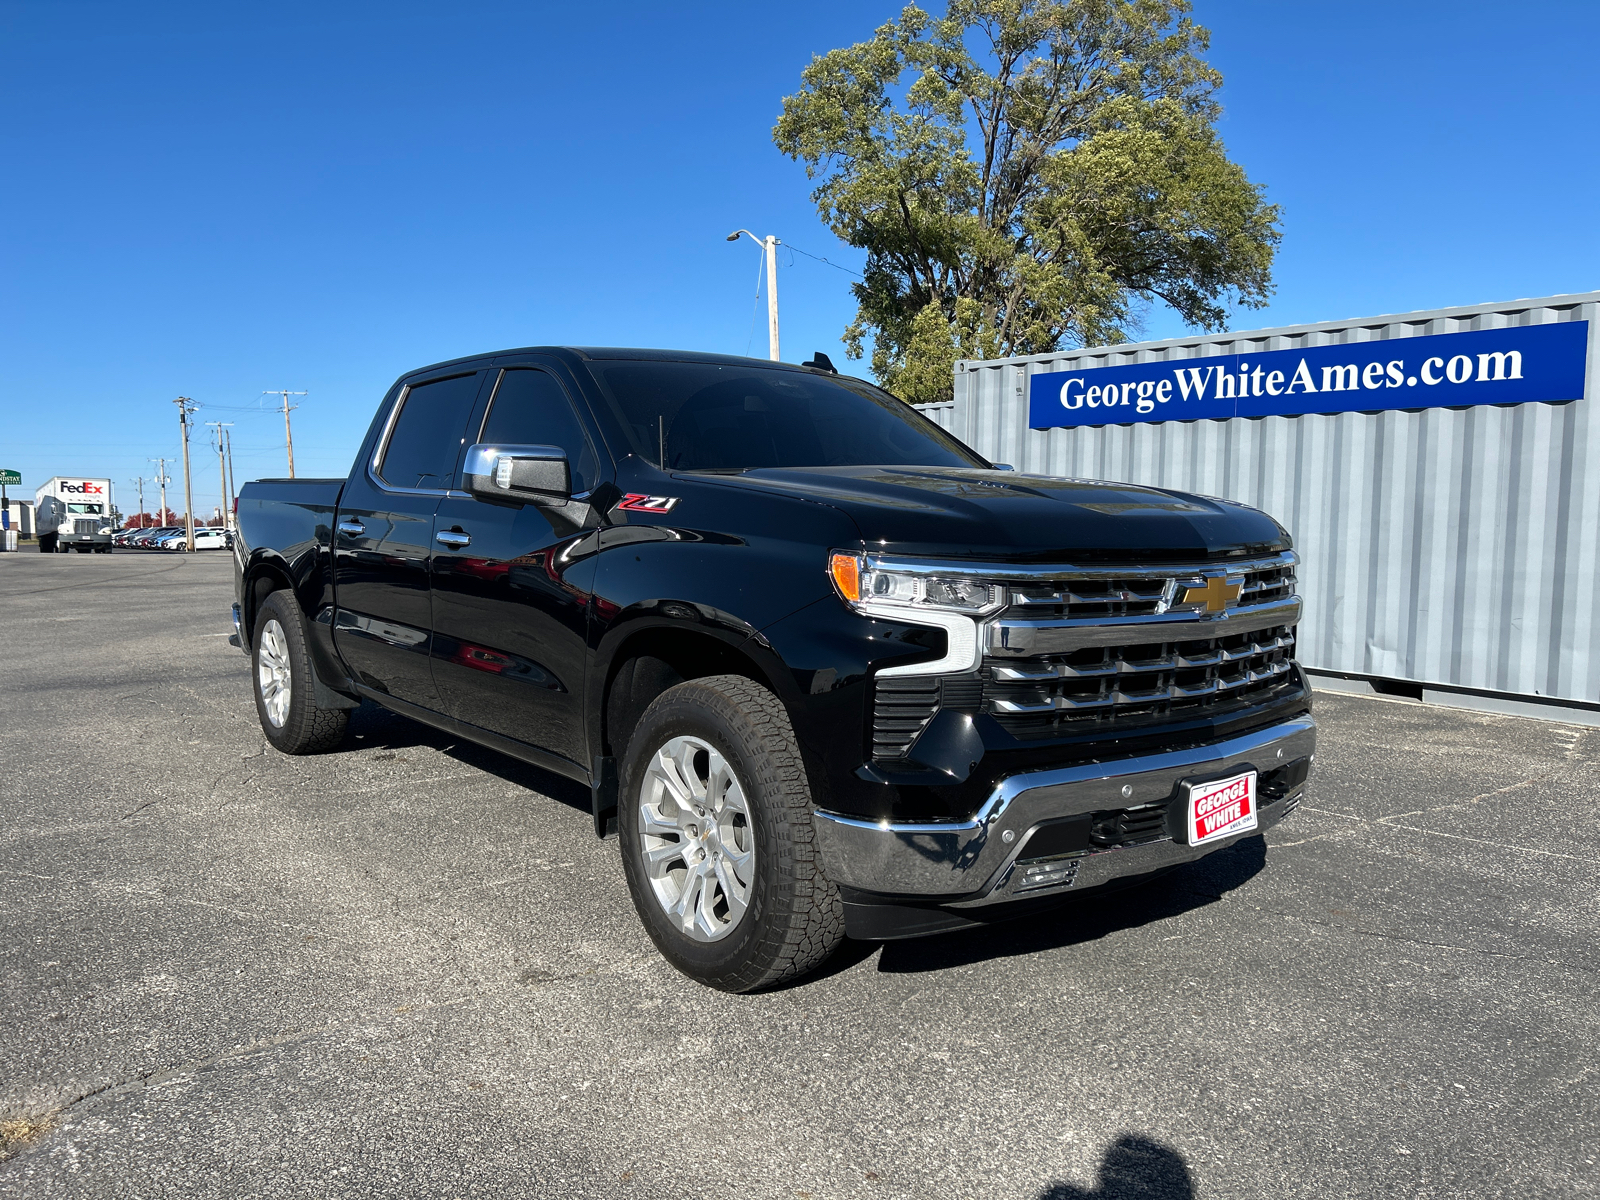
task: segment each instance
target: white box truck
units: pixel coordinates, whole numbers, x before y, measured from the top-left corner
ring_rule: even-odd
[[[73,477],[52,477],[37,489],[34,514],[40,552],[66,552],[73,548],[81,552],[110,553],[113,528],[111,480]]]

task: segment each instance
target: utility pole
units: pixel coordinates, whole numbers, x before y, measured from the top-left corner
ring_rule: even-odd
[[[778,289],[776,274],[776,248],[779,240],[770,235],[766,239],[766,263],[769,317],[769,358],[773,361],[780,361],[779,340]]]
[[[191,552],[195,551],[193,506],[189,446],[189,423],[186,419],[196,406],[190,398],[180,396],[173,401],[179,406],[183,453],[186,511],[185,517],[187,550]]]
[[[225,434],[228,486],[228,492],[230,499],[229,508],[225,518],[226,527],[236,530],[236,514],[235,509],[237,493],[236,488],[236,481],[231,453],[231,429],[226,429]]]
[[[145,481],[143,477],[138,477],[136,481],[138,491],[139,505],[139,528],[145,528],[145,509],[143,491],[143,487]]]
[[[289,477],[293,480],[295,476],[292,441],[292,435],[289,415],[292,408],[288,398],[292,395],[302,396],[308,394],[306,391],[268,390],[261,393],[278,395],[282,398],[282,402],[285,427]]]
[[[159,463],[159,473],[155,482],[160,486],[161,511],[158,516],[157,527],[165,526],[168,509],[166,493],[166,486],[171,481],[166,471],[164,458],[149,459],[148,461]]]
[[[220,496],[224,514],[231,510],[226,465],[224,442],[224,431],[225,427],[232,424],[218,421],[206,423],[216,428],[215,448],[218,454],[219,462],[219,470]],[[227,527],[228,521],[224,515],[224,527]]]
[[[737,241],[741,235],[749,237],[764,248],[769,314],[769,359],[776,362],[780,360],[779,339],[778,293],[776,274],[776,249],[780,242],[773,234],[761,239],[744,228],[728,235],[726,241]]]

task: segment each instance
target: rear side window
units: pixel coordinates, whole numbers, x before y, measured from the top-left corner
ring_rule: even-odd
[[[492,445],[539,445],[560,447],[568,459],[572,493],[585,493],[596,484],[598,473],[597,458],[567,395],[558,381],[547,372],[535,369],[508,369],[502,374],[478,441]]]
[[[446,491],[451,486],[467,420],[476,400],[480,376],[474,374],[423,383],[408,389],[382,459],[378,475],[388,486]]]

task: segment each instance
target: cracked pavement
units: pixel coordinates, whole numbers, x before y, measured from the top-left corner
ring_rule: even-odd
[[[1600,1131],[1600,903],[1599,730],[1322,693],[1319,764],[1306,805],[1275,830],[1133,892],[1075,901],[1029,922],[883,947],[853,944],[820,976],[766,996],[730,997],[691,985],[660,961],[631,910],[613,844],[594,840],[582,788],[376,710],[361,709],[341,752],[293,760],[268,749],[256,726],[245,657],[227,644],[231,564],[213,555],[0,556],[6,804],[0,846],[0,1196],[53,1197],[1013,1197],[1019,1200],[1329,1196],[1564,1196],[1596,1194]]]

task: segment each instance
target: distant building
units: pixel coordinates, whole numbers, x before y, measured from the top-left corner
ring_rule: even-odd
[[[19,499],[9,499],[0,511],[0,529],[15,529],[21,538],[32,538],[34,529],[33,506],[31,501]]]

